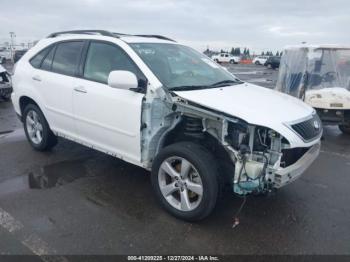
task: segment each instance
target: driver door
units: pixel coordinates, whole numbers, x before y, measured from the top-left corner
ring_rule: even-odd
[[[81,78],[76,78],[73,93],[73,108],[76,121],[78,135],[80,140],[85,143],[110,154],[134,163],[139,163],[141,158],[140,137],[141,113],[142,100],[145,95],[133,91],[114,88],[107,85],[108,76],[111,71],[118,70],[126,70],[135,73],[139,79],[144,77],[138,68],[125,52],[119,46],[105,42],[91,41],[87,50],[84,65],[81,74]]]

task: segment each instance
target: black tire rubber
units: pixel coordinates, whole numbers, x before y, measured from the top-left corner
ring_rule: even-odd
[[[256,60],[255,65],[260,65],[260,63],[261,62],[257,61]]]
[[[340,125],[338,126],[342,133],[349,135],[350,135],[350,125]]]
[[[193,222],[194,221],[198,221],[203,219],[210,215],[214,208],[217,201],[219,188],[218,181],[218,173],[217,162],[213,155],[204,147],[191,142],[180,142],[166,147],[156,156],[153,163],[151,177],[153,189],[154,189],[157,199],[167,212],[180,219]],[[158,177],[159,168],[163,161],[172,156],[177,156],[182,157],[191,162],[192,164],[197,170],[202,180],[203,186],[203,193],[202,200],[198,207],[191,211],[182,211],[175,208],[170,205],[163,196],[159,188]]]
[[[28,141],[33,148],[38,151],[47,151],[54,147],[57,143],[58,142],[57,138],[53,133],[51,130],[47,121],[39,107],[33,104],[28,104],[25,108],[23,112],[23,116],[22,116],[25,133]],[[27,115],[30,110],[31,110],[35,111],[38,115],[43,128],[43,138],[40,144],[36,144],[32,142],[28,135],[28,133],[26,123],[26,119]]]
[[[237,64],[234,62],[236,61],[232,59],[231,61],[230,59],[230,64]]]

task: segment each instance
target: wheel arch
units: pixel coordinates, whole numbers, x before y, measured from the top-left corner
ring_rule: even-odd
[[[33,104],[39,107],[40,110],[42,111],[38,103],[33,100],[33,99],[28,96],[24,95],[19,98],[19,104],[21,116],[21,121],[23,121],[23,113],[25,109],[28,104]]]
[[[181,142],[189,142],[197,144],[206,148],[213,156],[218,162],[218,166],[222,175],[220,178],[222,185],[231,185],[233,180],[234,170],[235,166],[229,154],[224,147],[217,139],[207,132],[203,132],[200,136],[193,136],[186,134],[184,127],[184,121],[187,120],[183,120],[177,124],[175,128],[174,128],[164,136],[162,142],[158,148],[158,153],[164,148],[170,145]]]

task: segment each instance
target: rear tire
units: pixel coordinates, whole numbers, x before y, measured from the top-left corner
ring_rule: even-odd
[[[230,60],[230,64],[235,64],[235,60]]]
[[[42,112],[39,107],[33,104],[28,104],[25,108],[23,112],[23,121],[25,133],[28,140],[30,144],[35,150],[40,151],[45,151],[49,150],[54,147],[57,143],[57,137],[53,133],[50,128]]]
[[[218,170],[215,158],[206,148],[191,142],[181,142],[166,147],[156,156],[153,164],[151,177],[152,181],[152,185],[158,200],[165,210],[176,217],[188,221],[196,221],[201,220],[208,216],[212,211],[216,204],[219,189],[218,184]]]
[[[339,125],[339,129],[340,129],[342,133],[350,135],[350,125]]]
[[[261,62],[257,61],[256,60],[255,65],[260,65],[260,63]]]

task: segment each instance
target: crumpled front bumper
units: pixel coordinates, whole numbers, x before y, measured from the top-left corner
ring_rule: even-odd
[[[274,182],[274,188],[280,188],[290,183],[300,177],[311,164],[312,164],[319,154],[320,150],[321,144],[322,143],[318,142],[309,149],[298,161],[291,165],[285,168],[280,168],[275,171]]]

